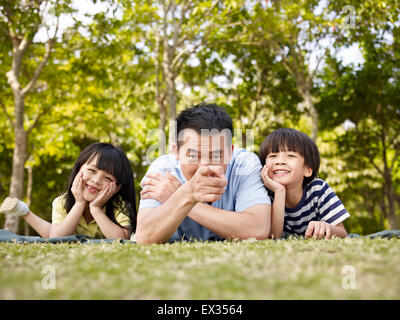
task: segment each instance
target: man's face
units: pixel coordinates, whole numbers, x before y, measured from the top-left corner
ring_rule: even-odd
[[[190,180],[196,172],[200,165],[222,166],[224,174],[225,173],[232,156],[233,147],[231,135],[227,132],[211,132],[212,134],[206,130],[200,134],[191,129],[185,129],[180,132],[178,139],[180,143],[179,150],[176,145],[174,148],[177,158],[181,165],[181,169],[184,176],[187,180]]]

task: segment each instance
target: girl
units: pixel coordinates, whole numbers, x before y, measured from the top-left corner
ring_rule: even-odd
[[[281,128],[268,135],[261,145],[259,155],[263,168],[261,172],[262,179],[272,199],[271,234],[272,238],[280,238],[283,232],[290,235],[301,235],[317,239],[328,238],[332,236],[345,237],[347,233],[342,222],[350,216],[340,200],[325,181],[317,178],[320,162],[320,156],[317,146],[309,136],[295,129]]]
[[[68,236],[76,233],[96,237],[104,237],[112,239],[123,238],[128,240],[136,228],[136,206],[133,173],[130,163],[122,149],[107,143],[94,143],[83,150],[76,161],[69,178],[66,193],[54,199],[52,206],[52,223],[47,222],[30,211],[25,203],[15,198],[6,198],[0,208],[0,212],[22,217],[31,226],[44,238]]]

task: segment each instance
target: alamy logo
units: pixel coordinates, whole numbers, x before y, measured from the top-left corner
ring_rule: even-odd
[[[342,280],[342,288],[346,290],[352,289],[352,290],[356,289],[356,268],[350,265],[345,265],[342,269],[341,273],[345,275]]]
[[[42,272],[41,273],[45,275],[42,280],[42,288],[46,290],[51,290],[56,289],[56,271],[54,266],[50,265],[46,265],[42,268]]]

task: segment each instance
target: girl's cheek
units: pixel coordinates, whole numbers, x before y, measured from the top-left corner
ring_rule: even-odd
[[[83,174],[82,179],[86,182],[89,178],[87,173],[83,172]]]

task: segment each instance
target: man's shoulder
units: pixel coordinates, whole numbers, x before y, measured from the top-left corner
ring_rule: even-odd
[[[159,157],[151,163],[149,170],[154,171],[160,170],[166,168],[173,168],[178,166],[178,162],[175,155],[170,154],[166,154]]]
[[[232,159],[229,166],[230,168],[231,174],[235,175],[244,176],[251,174],[251,173],[258,174],[261,169],[261,163],[257,155],[252,152],[247,151],[241,148],[238,148],[233,151]]]
[[[232,159],[232,163],[239,163],[244,162],[253,161],[258,164],[260,164],[259,157],[254,153],[246,150],[242,148],[235,148],[233,151]]]

